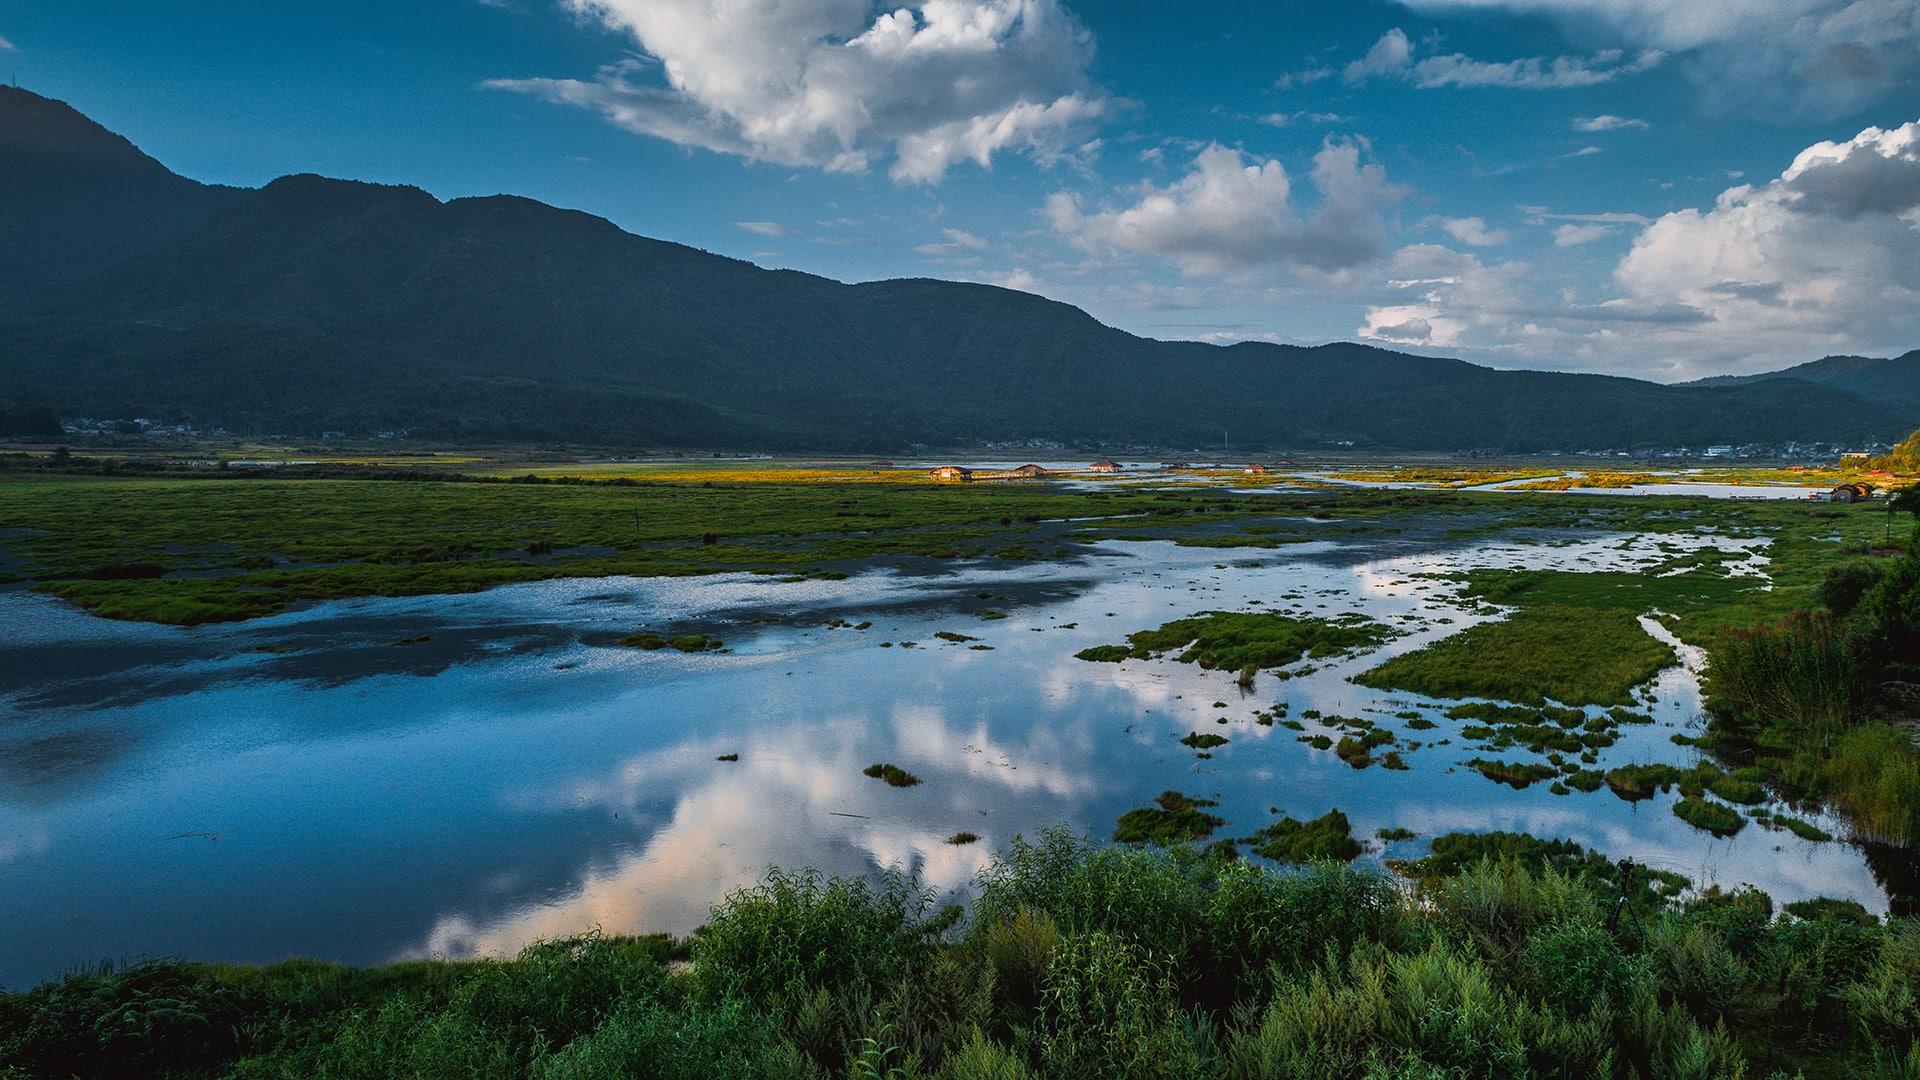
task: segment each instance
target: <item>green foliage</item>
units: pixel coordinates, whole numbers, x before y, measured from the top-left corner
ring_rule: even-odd
[[[1113,837],[1116,841],[1127,843],[1173,844],[1205,839],[1219,826],[1225,824],[1225,819],[1206,813],[1204,809],[1218,804],[1209,800],[1191,798],[1170,789],[1156,798],[1157,807],[1140,808],[1128,811],[1119,818]]]
[[[1730,836],[1743,829],[1747,821],[1738,811],[1719,803],[1693,796],[1687,796],[1679,800],[1673,807],[1673,814],[1695,827],[1712,833],[1717,836]]]
[[[1789,726],[1805,741],[1828,742],[1858,718],[1863,673],[1841,625],[1832,616],[1803,610],[1775,623],[1724,633],[1715,643],[1702,689],[1709,705],[1732,725],[1750,729],[1771,725]]]
[[[918,777],[904,769],[890,763],[874,763],[864,769],[863,774],[871,778],[881,779],[891,787],[909,787],[917,785],[922,782]]]
[[[1884,574],[1884,566],[1881,561],[1868,559],[1852,559],[1829,568],[1819,587],[1818,596],[1820,603],[1836,616],[1845,616],[1852,611],[1866,593],[1879,583]]]
[[[1226,737],[1211,733],[1192,732],[1179,740],[1182,744],[1197,750],[1206,750],[1227,744],[1230,740]]]
[[[1437,697],[1484,697],[1538,704],[1550,699],[1567,704],[1625,705],[1631,701],[1630,691],[1675,661],[1671,648],[1647,635],[1631,612],[1623,610],[1553,606],[1521,608],[1505,619],[1477,625],[1415,651],[1395,657],[1355,678],[1369,687],[1411,691]]]
[[[1129,646],[1098,646],[1075,654],[1084,660],[1109,661],[1130,657],[1140,660],[1181,649],[1176,660],[1210,669],[1249,671],[1282,667],[1306,657],[1325,657],[1382,643],[1392,632],[1377,623],[1355,617],[1339,619],[1295,618],[1267,612],[1211,612],[1170,622],[1157,629],[1129,634]]]
[[[79,976],[0,999],[0,1061],[9,1076],[310,1077],[560,1080],[636,1076],[686,1078],[944,1077],[965,1080],[1119,1077],[1456,1077],[1899,1076],[1920,1023],[1920,921],[1872,919],[1843,902],[1805,901],[1777,919],[1764,895],[1710,891],[1683,905],[1652,894],[1636,870],[1630,918],[1613,917],[1619,869],[1571,844],[1509,834],[1439,837],[1412,898],[1379,874],[1327,862],[1286,872],[1183,850],[1098,847],[1058,831],[995,854],[959,935],[915,882],[894,875],[877,885],[780,872],[722,902],[691,942],[691,967],[675,970],[683,948],[663,938],[583,938],[536,944],[512,960],[399,965],[365,971],[301,962],[252,969],[163,963]]]
[[[1305,863],[1320,861],[1350,862],[1364,851],[1363,845],[1352,838],[1349,821],[1342,811],[1334,809],[1321,817],[1305,823],[1287,816],[1257,832],[1246,840],[1255,854],[1278,862]]]

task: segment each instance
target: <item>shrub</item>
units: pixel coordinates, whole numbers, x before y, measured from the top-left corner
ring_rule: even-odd
[[[877,891],[861,880],[825,880],[816,872],[786,873],[774,870],[763,884],[732,893],[717,908],[692,945],[696,979],[710,1001],[736,996],[756,1006],[797,1007],[805,996],[821,989],[839,999],[867,992],[929,958],[931,943],[919,924],[931,904],[931,897],[909,878],[890,873]]]
[[[1194,1039],[1185,1028],[1162,959],[1103,932],[1097,931],[1064,938],[1048,974],[1037,1025],[1044,1075],[1128,1078],[1199,1076],[1200,1059]]]
[[[1819,587],[1818,594],[1820,603],[1836,616],[1844,616],[1850,613],[1868,591],[1880,581],[1883,575],[1882,563],[1868,559],[1855,559],[1833,566],[1828,570]]]

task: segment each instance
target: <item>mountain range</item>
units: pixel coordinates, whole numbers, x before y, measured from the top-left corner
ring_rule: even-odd
[[[64,416],[142,417],[263,434],[404,431],[429,439],[869,452],[1032,438],[1088,445],[1307,450],[1341,443],[1376,449],[1513,451],[1752,442],[1889,440],[1920,425],[1920,352],[1888,360],[1836,356],[1774,374],[1669,385],[1598,375],[1499,370],[1344,342],[1311,347],[1155,341],[1105,326],[1077,308],[1011,289],[921,278],[848,284],[626,233],[604,219],[509,195],[442,201],[419,189],[294,174],[255,189],[205,185],[179,175],[63,102],[0,86],[0,406],[49,405]]]

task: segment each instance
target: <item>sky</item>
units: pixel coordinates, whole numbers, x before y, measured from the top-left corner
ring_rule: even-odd
[[[442,198],[510,192],[601,215],[632,231],[752,261],[851,281],[921,276],[995,283],[1073,304],[1114,326],[1151,337],[1310,344],[1347,339],[1503,367],[1596,371],[1669,381],[1776,368],[1830,354],[1894,355],[1920,346],[1920,0],[1306,0],[1289,3],[1135,0],[708,0],[275,0],[0,0],[0,75],[80,108],[185,176],[252,187],[293,171],[417,185]]]

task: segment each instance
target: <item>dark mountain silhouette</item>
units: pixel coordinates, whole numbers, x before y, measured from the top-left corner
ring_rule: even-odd
[[[291,175],[257,190],[211,187],[180,177],[67,106],[18,89],[0,88],[0,402],[48,403],[67,415],[142,416],[261,432],[410,430],[419,436],[649,446],[748,446],[772,449],[869,450],[1039,436],[1080,443],[1233,446],[1312,449],[1343,440],[1379,448],[1533,450],[1776,440],[1888,438],[1920,424],[1920,410],[1853,395],[1845,379],[1675,387],[1597,375],[1503,371],[1347,343],[1305,348],[1250,343],[1226,347],[1143,339],[1103,325],[1076,308],[1013,290],[917,278],[850,285],[628,234],[603,219],[510,196],[441,201],[418,189]]]
[[[1844,355],[1830,356],[1779,371],[1745,376],[1722,376],[1699,380],[1693,386],[1740,386],[1772,381],[1790,380],[1844,391],[1865,399],[1889,405],[1909,415],[1920,415],[1920,349],[1896,357],[1878,358]]]

